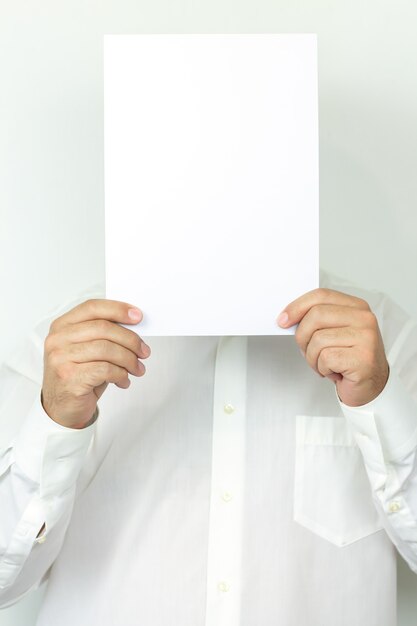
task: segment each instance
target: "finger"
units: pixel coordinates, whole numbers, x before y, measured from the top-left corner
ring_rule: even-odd
[[[321,350],[318,360],[318,371],[324,376],[328,377],[336,373],[340,374],[343,376],[347,375],[351,372],[357,370],[359,365],[358,358],[355,354],[355,349],[348,347],[328,347]]]
[[[299,323],[295,333],[295,339],[302,351],[306,352],[307,346],[314,332],[321,329],[328,328],[345,327],[349,326],[354,328],[363,330],[368,329],[374,329],[377,324],[375,316],[371,311],[367,311],[353,307],[333,305],[331,304],[319,304],[310,309]]]
[[[97,320],[102,319],[125,324],[136,324],[143,319],[143,314],[141,310],[134,306],[126,303],[112,300],[102,299],[90,299],[78,305],[63,315],[58,318],[51,324],[51,328],[57,330],[68,324],[74,324],[90,320]]]
[[[66,344],[80,343],[94,340],[105,339],[111,341],[120,345],[135,353],[139,358],[147,358],[151,352],[150,347],[133,331],[108,320],[94,320],[82,322],[65,327],[56,333],[51,333],[48,343],[50,349],[60,346],[62,346],[62,333],[65,333],[64,338]]]
[[[122,388],[129,388],[130,382],[127,370],[111,363],[102,361],[80,364],[77,369],[78,371],[78,376],[83,385],[87,385],[93,388],[97,387],[106,383],[113,383]]]
[[[339,291],[323,288],[318,288],[304,294],[287,305],[280,314],[279,319],[282,314],[286,313],[288,317],[285,322],[279,324],[283,327],[288,327],[292,326],[300,321],[312,307],[321,304],[328,304],[352,307],[364,310],[370,310],[368,303],[362,299]]]
[[[69,348],[69,355],[72,362],[77,363],[95,362],[98,361],[108,362],[125,369],[130,373],[136,376],[140,376],[144,374],[145,370],[144,364],[139,361],[135,353],[111,341],[100,339],[88,342],[72,344]]]
[[[332,328],[327,328],[315,331],[310,340],[305,351],[305,358],[310,367],[320,374],[318,367],[318,359],[322,350],[329,347],[354,347],[360,340],[360,331],[357,330],[349,326],[350,327]]]
[[[329,374],[328,374],[327,378],[332,380],[334,382],[338,381],[343,379],[343,375],[339,373],[331,373]]]

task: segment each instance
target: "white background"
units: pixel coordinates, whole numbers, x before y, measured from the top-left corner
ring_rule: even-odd
[[[57,0],[0,0],[0,214],[1,360],[46,311],[95,282],[104,280],[102,33],[169,32],[317,32],[319,54],[321,266],[366,287],[380,289],[390,294],[407,310],[417,317],[417,154],[417,39],[415,32],[417,5],[413,0],[375,0],[343,2],[332,0],[194,0],[73,0],[64,2]],[[399,626],[413,626],[417,612],[417,578],[399,561]],[[35,594],[11,609],[0,612],[0,626],[32,626],[40,596]]]

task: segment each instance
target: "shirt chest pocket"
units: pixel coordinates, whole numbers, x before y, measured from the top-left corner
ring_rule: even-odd
[[[304,415],[296,415],[296,436],[294,502],[294,520],[308,529],[337,546],[346,546],[383,528],[373,503],[371,489],[359,448],[356,443],[344,417],[327,417]]]

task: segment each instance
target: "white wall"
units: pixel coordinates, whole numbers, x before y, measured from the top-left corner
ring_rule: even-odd
[[[109,32],[318,32],[319,52],[321,231],[321,266],[368,287],[383,289],[417,317],[417,162],[417,39],[415,31],[417,5],[411,0],[353,0],[343,3],[332,0],[157,0],[37,0],[0,0],[0,281],[3,304],[0,308],[0,361],[43,313],[77,291],[104,278],[103,171],[102,33]],[[417,577],[399,563],[399,626],[413,626],[417,612]],[[0,612],[0,626],[31,626],[39,599],[35,594],[16,607]]]

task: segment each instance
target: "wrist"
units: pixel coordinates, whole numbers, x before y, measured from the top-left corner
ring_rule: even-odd
[[[53,421],[61,426],[68,428],[79,430],[91,426],[95,422],[98,417],[99,413],[98,405],[96,403],[95,409],[92,415],[89,419],[85,420],[85,419],[80,420],[79,418],[75,419],[63,417],[63,413],[62,409],[58,410],[55,410],[52,403],[50,405],[47,403],[45,401],[42,388],[40,396],[42,407],[47,416]],[[61,417],[60,419],[56,419],[53,415],[58,415],[59,413]]]

